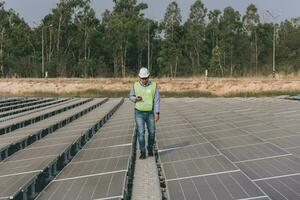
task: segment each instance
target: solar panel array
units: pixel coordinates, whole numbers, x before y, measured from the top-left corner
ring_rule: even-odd
[[[223,200],[231,199],[242,200],[291,200],[300,199],[300,133],[299,129],[300,115],[299,101],[293,101],[276,98],[204,98],[196,99],[184,98],[182,99],[163,99],[161,107],[161,120],[157,124],[156,147],[156,159],[164,198],[174,200],[180,199]],[[134,133],[133,104],[127,100],[120,99],[58,98],[0,98],[0,199],[67,199],[83,199],[130,199],[135,167],[136,151],[136,137]]]
[[[5,112],[9,110],[17,110],[21,108],[33,107],[29,110],[24,110],[11,115],[10,118],[0,122],[0,128],[1,132],[0,139],[1,160],[0,165],[0,199],[60,199],[65,195],[64,199],[74,199],[74,193],[77,199],[86,199],[90,197],[105,198],[124,198],[130,195],[130,188],[135,150],[135,138],[133,134],[133,122],[131,108],[128,101],[123,105],[123,99],[65,99],[37,98],[32,100],[19,98],[14,99],[1,99],[1,108],[8,108],[1,111]],[[109,125],[103,126],[116,111],[120,113],[112,118]],[[89,196],[90,188],[89,182],[93,185],[96,192]],[[60,194],[57,188],[69,188]],[[38,106],[51,101],[51,105]],[[5,105],[13,101],[14,105]],[[68,184],[72,181],[72,187]],[[78,190],[79,186],[83,190]],[[43,192],[37,197],[42,190]],[[49,186],[43,191],[47,185]]]
[[[246,99],[238,98],[228,99],[224,98],[212,99],[169,99],[162,102],[161,121],[157,126],[157,161],[161,176],[164,180],[162,186],[166,188],[164,194],[167,199],[200,199],[204,200],[247,199],[256,199],[289,200],[300,199],[300,125],[300,111],[299,102],[273,98],[250,98]]]
[[[133,169],[131,161],[135,147],[135,138],[133,138],[133,128],[132,108],[127,101],[120,109],[117,114],[110,119],[96,134],[73,159],[66,168],[64,168],[51,184],[43,191],[37,199],[57,199],[61,198],[68,199],[121,199],[126,198],[130,195],[130,191],[126,191],[125,187],[129,182],[127,174],[132,172],[127,169]]]

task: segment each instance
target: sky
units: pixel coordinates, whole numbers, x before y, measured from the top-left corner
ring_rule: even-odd
[[[250,3],[254,3],[257,6],[262,22],[271,22],[272,18],[266,13],[266,10],[270,10],[274,16],[278,16],[277,21],[278,22],[300,16],[300,0],[202,0],[205,6],[209,10],[218,9],[223,10],[225,7],[230,6],[244,14],[247,7]],[[32,26],[36,26],[33,24],[39,24],[42,18],[50,12],[52,8],[56,7],[56,3],[60,0],[5,0],[5,8],[12,8],[23,17],[28,24]],[[138,0],[138,2],[144,2],[148,4],[148,8],[145,12],[145,16],[152,19],[158,20],[162,20],[167,6],[172,0]],[[110,10],[113,8],[113,4],[112,0],[92,0],[92,5],[96,12],[98,17],[101,17],[101,15],[106,9]],[[176,0],[181,10],[181,14],[184,22],[188,18],[191,4],[193,4],[194,0]]]

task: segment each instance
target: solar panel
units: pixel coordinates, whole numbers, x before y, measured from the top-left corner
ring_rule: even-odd
[[[76,199],[84,199],[82,200],[91,199],[122,199],[124,192],[125,178],[127,172],[123,171],[118,173],[98,175],[84,177],[79,177],[72,179],[66,179],[56,180],[52,183],[41,193],[37,199],[57,200],[62,198],[71,200]]]
[[[173,200],[190,199],[195,199],[216,200],[223,199],[221,200],[242,199],[256,199],[265,198],[264,193],[257,187],[244,175],[240,172],[233,172],[231,173],[227,173],[198,177],[179,180],[169,181],[167,182],[169,193],[169,198]]]
[[[219,156],[214,156],[203,158],[196,158],[189,160],[175,161],[163,164],[162,165],[164,169],[165,176],[167,181],[169,180],[173,180],[203,175],[212,174],[223,172],[239,171],[230,161],[223,156],[221,155]]]
[[[182,132],[185,132],[184,137],[197,136],[198,136],[198,132],[196,130],[192,129],[182,129],[184,130],[179,130],[167,132],[167,131],[162,133],[158,133],[156,134],[156,138],[159,140],[157,141],[170,139],[174,138],[178,138],[183,137]]]
[[[0,177],[7,176],[12,176],[20,174],[33,173],[40,173],[43,167],[48,165],[50,163],[55,159],[55,156],[50,154],[51,155],[46,155],[42,157],[30,157],[16,158],[8,160],[0,164]]]
[[[43,139],[12,155],[3,162],[0,163],[0,178],[0,185],[3,184],[1,181],[9,181],[9,177],[16,178],[21,177],[17,182],[21,185],[18,187],[11,187],[8,195],[14,198],[21,198],[20,195],[31,198],[36,196],[35,190],[42,186],[38,184],[43,184],[54,175],[57,173],[57,169],[68,162],[74,152],[74,147],[80,145],[81,139],[84,135],[82,134],[89,134],[91,129],[86,129],[83,133],[80,129],[72,130],[77,133],[77,137],[65,137],[57,139],[52,139],[51,137]],[[74,109],[75,113],[79,111],[94,108],[90,113],[72,122],[74,125],[82,120],[90,124],[90,128],[94,128],[101,121],[120,103],[120,100],[113,100],[105,104],[101,108],[97,107],[102,101],[102,99],[96,99],[78,108]],[[60,132],[63,128],[54,132],[53,134],[63,134],[64,131]],[[0,198],[6,198],[6,192]],[[12,186],[18,186],[16,183]]]
[[[100,148],[85,149],[78,154],[76,156],[73,160],[76,161],[85,161],[97,159],[102,159],[106,158],[122,156],[126,156],[130,155],[131,151],[131,145],[126,145],[128,146],[123,146]]]
[[[3,104],[11,102],[15,102],[21,99],[19,98],[2,98],[0,101],[0,105],[1,103],[0,107],[4,106],[3,105]]]
[[[203,199],[207,200],[214,199],[257,199],[262,200],[269,199],[300,199],[300,158],[294,155],[300,155],[299,144],[299,120],[294,116],[299,116],[300,112],[299,105],[295,104],[287,106],[284,100],[271,98],[257,99],[225,99],[219,98],[217,99],[201,99],[163,100],[161,113],[167,112],[168,117],[160,119],[162,123],[158,123],[157,136],[158,159],[160,172],[166,183],[166,194],[169,199]],[[180,123],[181,118],[182,126],[170,126],[172,121]],[[196,137],[203,138],[203,142],[197,141]]]
[[[300,193],[300,175],[296,175],[294,176],[290,176],[278,178],[276,178],[268,180],[257,181],[258,186],[262,188],[267,194],[272,199],[288,199],[292,200],[295,199],[299,199]]]
[[[38,175],[40,173],[38,172],[34,172],[30,173],[26,173],[17,175],[10,176],[6,176],[0,177],[0,189],[1,187],[0,194],[0,199],[11,199],[16,195],[20,188],[22,188],[27,181],[25,180],[27,180]]]
[[[127,156],[119,156],[121,157],[116,157],[101,159],[96,159],[88,161],[78,161],[80,162],[73,161],[64,169],[64,173],[59,174],[56,178],[55,180],[68,179],[72,179],[70,178],[99,174],[104,174],[109,172],[126,171],[127,171],[129,162],[129,157]]]
[[[34,99],[31,101],[18,104],[14,104],[9,106],[1,107],[0,110],[0,114],[1,114],[6,111],[14,110],[18,110],[16,109],[20,108],[37,104],[50,101],[52,101],[55,99],[50,99],[51,98],[47,99]]]
[[[165,149],[175,148],[189,146],[187,145],[192,145],[204,143],[207,141],[201,136],[199,135],[195,136],[178,137],[173,139],[159,140],[157,143],[158,148],[162,150]]]
[[[297,134],[297,133],[290,130],[286,130],[278,128],[276,128],[276,129],[264,131],[258,131],[254,133],[255,135],[264,140],[272,139],[275,138],[279,138],[283,136],[292,136]]]
[[[68,104],[61,105],[57,108],[55,107],[51,109],[45,111],[41,111],[28,116],[22,116],[18,118],[12,119],[14,120],[5,121],[1,122],[0,125],[0,134],[4,134],[28,125],[36,122],[54,115],[64,111],[83,104],[89,101],[90,100],[79,100],[74,102],[72,102]]]
[[[162,191],[168,199],[189,199],[222,200],[230,199],[241,200],[300,199],[300,140],[299,133],[300,111],[299,102],[273,98],[215,98],[211,99],[205,98],[194,99],[184,98],[182,99],[162,99],[161,112],[161,119],[157,124],[157,133],[156,137],[158,169],[162,187],[167,187]],[[75,113],[92,106],[93,102],[83,104],[70,110],[25,127],[15,130],[0,136],[0,142],[1,158],[6,158],[0,165],[0,199],[19,198],[32,198],[57,174],[57,170],[62,170],[57,176],[40,194],[36,199],[119,199],[130,198],[130,190],[132,182],[136,139],[133,135],[134,131],[134,117],[131,103],[127,101],[119,108],[117,113],[95,134],[95,129],[99,129],[103,113],[109,113],[113,106],[115,110],[120,99],[112,99],[102,106],[77,119],[72,119],[60,129],[53,128],[52,133],[28,146],[24,143],[15,143],[42,130],[51,124],[62,120]],[[0,123],[0,125],[13,123],[59,109],[84,101],[83,99],[76,99],[63,102],[52,107],[48,106],[35,112],[26,112],[14,115],[15,119]],[[15,100],[16,106],[7,102],[3,108],[15,107],[12,111],[21,109],[17,107],[29,104],[23,108],[28,108],[31,103],[40,102],[33,106],[41,106],[43,99],[30,100],[20,98]],[[18,151],[12,154],[1,150],[14,143]]]
[[[242,136],[249,134],[247,132],[242,130],[238,128],[232,128],[234,129],[230,129],[224,130],[220,129],[220,130],[208,133],[203,133],[203,136],[209,140],[211,141],[216,140],[220,140],[233,137]]]
[[[108,138],[112,138],[121,136],[121,137],[125,135],[131,135],[132,137],[133,128],[129,128],[127,129],[121,129],[124,131],[116,130],[108,131],[108,130],[104,132],[102,130],[101,134],[98,134],[94,136],[94,139],[102,138],[100,139]],[[131,123],[133,122],[128,122]]]
[[[75,99],[70,99],[64,98],[62,99],[58,99],[54,101],[47,103],[39,104],[37,108],[31,109],[20,113],[16,113],[5,117],[2,117],[0,120],[0,122],[4,122],[10,120],[10,121],[14,121],[18,118],[21,118],[23,116],[29,116],[31,114],[35,113],[52,108],[60,106],[67,103],[68,102],[73,102],[77,100]]]
[[[172,148],[164,150],[160,150],[159,153],[160,159],[162,163],[167,162],[177,161],[189,159],[204,157],[207,157],[217,155],[220,153],[210,144],[208,143],[202,143],[204,144],[199,144],[188,146],[176,148]]]
[[[96,100],[87,103],[80,107],[75,108],[58,114],[53,117],[48,118],[39,122],[11,132],[11,134],[1,135],[0,138],[0,143],[8,143],[6,148],[2,147],[2,151],[8,151],[8,154],[11,155],[19,149],[23,148],[42,137],[50,133],[59,128],[64,126],[69,123],[73,120],[75,116],[79,117],[84,114],[87,110],[95,106],[97,106],[104,102],[101,100]],[[3,155],[2,158],[3,160]]]
[[[127,190],[130,177],[129,176],[132,172],[128,171],[131,167],[134,146],[133,133],[133,126],[127,124],[133,124],[132,115],[125,116],[131,110],[127,101],[125,102],[118,112],[111,118],[84,147],[82,150],[80,150],[72,160],[55,179],[50,185],[43,190],[37,199],[54,199],[61,198],[63,194],[64,199],[108,199],[123,199],[126,195],[128,198]]]
[[[261,160],[248,161],[237,163],[237,166],[241,169],[254,181],[262,179],[271,178],[273,177],[300,173],[300,158],[296,157],[292,155],[285,155],[285,156],[260,159]]]
[[[239,162],[247,160],[256,159],[267,157],[279,156],[288,154],[288,152],[270,143],[261,143],[259,144],[248,145],[246,146],[234,147],[227,149],[221,150],[221,152],[225,155],[233,162]]]
[[[85,149],[101,147],[117,146],[129,144],[132,144],[133,140],[133,137],[131,132],[131,135],[120,136],[111,138],[97,139],[92,139],[94,140],[90,142],[84,147]]]
[[[211,143],[215,145],[217,148],[222,149],[230,148],[238,146],[248,145],[253,144],[263,143],[263,140],[252,135],[243,135],[245,136],[241,136],[226,138],[216,140],[212,140]]]
[[[37,98],[20,98],[13,100],[9,100],[0,104],[0,108],[9,107],[7,106],[22,104],[22,103],[31,102],[37,100]]]
[[[290,135],[292,136],[278,138],[274,139],[269,139],[268,141],[272,143],[277,145],[282,148],[290,148],[299,146],[300,142],[300,135]]]

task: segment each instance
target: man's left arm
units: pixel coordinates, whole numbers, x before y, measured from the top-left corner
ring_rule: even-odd
[[[159,118],[160,112],[160,95],[159,90],[157,85],[155,92],[154,99],[154,107],[155,121],[157,121],[161,118]]]

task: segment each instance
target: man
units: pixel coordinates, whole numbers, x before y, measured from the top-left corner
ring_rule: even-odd
[[[160,100],[160,96],[158,88],[156,82],[149,80],[150,72],[145,68],[141,68],[139,74],[140,80],[135,82],[131,88],[129,96],[130,100],[135,103],[135,111],[136,131],[139,143],[140,149],[140,159],[146,159],[145,139],[144,134],[145,136],[145,124],[147,125],[148,133],[148,144],[147,148],[148,152],[148,156],[153,156],[153,148],[155,141],[155,124],[159,119]]]

